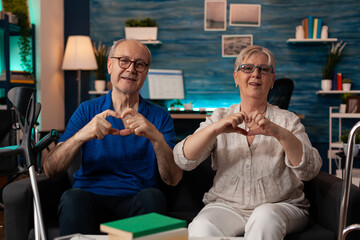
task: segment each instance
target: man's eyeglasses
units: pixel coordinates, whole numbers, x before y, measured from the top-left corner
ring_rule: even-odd
[[[126,69],[129,68],[132,63],[134,64],[134,67],[137,72],[142,73],[147,68],[148,64],[140,60],[133,61],[127,58],[123,57],[110,57],[113,58],[118,59],[118,63],[120,68]]]
[[[256,68],[258,68],[261,74],[268,74],[273,73],[273,67],[268,65],[262,65],[256,66],[252,64],[242,64],[238,67],[238,71],[240,70],[245,73],[252,73],[254,72]]]

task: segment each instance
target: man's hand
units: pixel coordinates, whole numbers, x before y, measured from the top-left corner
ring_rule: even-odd
[[[109,134],[114,135],[120,135],[120,130],[112,128],[112,125],[106,119],[107,117],[112,116],[116,118],[121,118],[119,114],[114,111],[110,110],[106,110],[101,113],[98,114],[86,125],[76,134],[78,139],[83,142],[86,142],[91,140],[95,138],[97,139],[101,139],[105,136]]]
[[[122,130],[120,130],[120,135],[125,136],[131,135],[132,134],[136,134],[134,135],[145,137],[152,141],[153,140],[158,140],[161,134],[153,124],[148,121],[145,117],[133,109],[131,108],[130,108],[126,110],[121,114],[121,118],[123,121],[125,127],[126,125],[126,129]]]

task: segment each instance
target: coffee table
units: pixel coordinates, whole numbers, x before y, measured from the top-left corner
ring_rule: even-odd
[[[85,235],[76,234],[72,235],[58,238],[55,238],[55,240],[108,240],[108,236],[106,235]],[[191,237],[193,238],[189,238],[189,240],[242,240],[245,238],[241,237]]]

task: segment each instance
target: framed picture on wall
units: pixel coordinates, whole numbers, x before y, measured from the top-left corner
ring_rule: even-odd
[[[225,31],[226,29],[227,4],[227,0],[205,0],[204,15],[204,30],[207,31]]]
[[[360,113],[360,97],[358,96],[351,96],[347,98],[346,109],[346,113]]]
[[[222,56],[225,57],[237,57],[241,50],[249,46],[253,45],[253,35],[222,35]]]
[[[230,4],[230,8],[229,25],[232,26],[240,26],[255,27],[259,27],[261,23],[261,5],[259,4]]]

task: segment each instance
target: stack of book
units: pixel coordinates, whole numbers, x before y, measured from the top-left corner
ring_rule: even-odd
[[[2,70],[2,72],[0,74],[0,81],[6,81],[6,70]]]
[[[23,71],[11,71],[10,74],[10,82],[13,83],[31,84],[34,84],[35,82],[34,78],[33,77],[29,72]]]
[[[179,240],[188,240],[188,232],[186,227],[187,225],[186,221],[170,217],[155,213],[151,213],[142,215],[119,220],[110,222],[104,223],[100,225],[100,230],[103,232],[108,233],[108,239],[111,240]]]
[[[302,24],[304,31],[304,38],[307,39],[319,39],[321,38],[322,20],[321,18],[315,18],[312,16],[308,16],[302,20]]]
[[[6,19],[5,18],[6,14],[7,15],[10,23],[17,24],[18,24],[18,17],[14,14],[10,12],[4,11],[0,11],[0,20]]]

